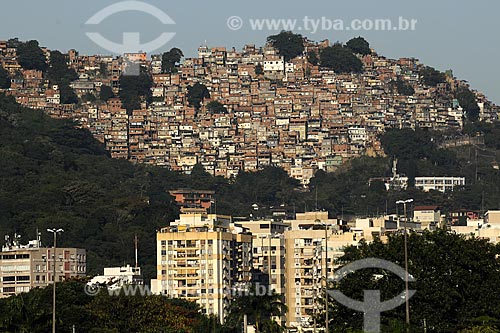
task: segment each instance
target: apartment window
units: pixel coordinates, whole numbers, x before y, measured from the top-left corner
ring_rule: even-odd
[[[7,277],[3,277],[3,281],[6,282],[10,282],[15,281],[15,276],[5,276]]]
[[[30,280],[30,276],[17,276],[16,279],[18,281],[28,281]]]
[[[166,241],[164,240],[161,241],[161,246],[164,247],[166,246]]]
[[[269,224],[260,224],[260,229],[269,229]]]

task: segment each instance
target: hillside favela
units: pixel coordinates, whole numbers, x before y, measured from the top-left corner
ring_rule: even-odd
[[[500,108],[471,83],[455,75],[453,69],[437,69],[413,57],[392,59],[354,32],[348,40],[314,40],[299,31],[273,31],[257,45],[240,41],[240,48],[202,43],[192,55],[171,44],[165,51],[91,55],[75,49],[58,50],[43,46],[43,41],[7,37],[0,44],[0,229],[3,239],[0,257],[0,332],[79,332],[132,333],[427,332],[500,333]]]

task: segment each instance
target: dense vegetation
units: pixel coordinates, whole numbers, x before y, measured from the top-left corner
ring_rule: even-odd
[[[47,71],[47,77],[51,84],[55,84],[59,86],[61,99],[61,104],[74,104],[78,103],[78,97],[70,86],[71,81],[78,79],[78,76],[74,69],[69,69],[67,61],[67,56],[58,51],[52,51],[50,57],[50,66]]]
[[[210,94],[207,88],[204,84],[198,82],[193,85],[194,86],[190,86],[186,89],[188,89],[187,98],[190,106],[194,107],[199,110],[204,99],[209,98],[210,98]]]
[[[300,55],[304,52],[304,40],[303,36],[299,34],[295,34],[290,31],[281,31],[279,34],[270,36],[267,39],[268,43],[270,43],[273,47],[277,49],[280,55],[283,56],[285,61],[289,61],[294,58]]]
[[[431,67],[425,66],[420,71],[421,81],[426,85],[434,87],[441,83],[443,83],[447,80],[445,74]]]
[[[363,55],[366,55],[371,54],[371,51],[369,43],[362,37],[355,37],[357,38],[353,38],[346,43],[346,47],[347,47],[352,50],[352,52]]]
[[[141,109],[141,102],[146,102],[150,103],[152,100],[152,94],[151,89],[153,85],[153,80],[150,73],[141,65],[139,75],[122,75],[120,78],[120,87],[119,96],[124,108],[130,113],[133,110]]]
[[[460,105],[466,113],[467,119],[473,122],[478,120],[480,111],[475,95],[468,87],[463,86],[457,89],[456,96]]]
[[[176,73],[177,71],[176,64],[180,62],[181,58],[184,56],[182,51],[180,49],[176,48],[172,48],[170,51],[163,53],[162,58],[162,63],[161,67],[162,69],[162,73],[168,73],[166,74]]]
[[[14,40],[9,42],[14,42],[17,47],[17,59],[19,63],[23,69],[45,71],[48,66],[45,55],[39,45],[38,41],[34,40],[29,41],[24,43]]]
[[[0,89],[6,89],[10,88],[11,84],[11,79],[9,74],[1,65],[0,67]]]
[[[500,323],[500,305],[497,300],[500,296],[499,247],[480,239],[467,239],[463,236],[440,231],[431,233],[426,231],[423,235],[411,234],[408,239],[408,271],[417,280],[409,285],[410,290],[416,290],[416,294],[410,299],[411,332],[423,332],[425,327],[428,332],[470,332],[469,329],[476,332],[499,332],[494,326]],[[388,300],[404,291],[404,281],[393,273],[380,269],[366,269],[357,271],[346,276],[332,287],[340,290],[348,297],[363,301],[363,290],[381,290],[381,301]],[[403,235],[390,236],[388,243],[384,243],[378,240],[369,244],[364,243],[359,247],[350,247],[338,261],[342,265],[364,258],[378,258],[387,260],[404,267]],[[346,332],[350,329],[361,329],[363,321],[363,314],[347,308],[331,299],[330,327],[334,327],[334,332]],[[383,332],[404,332],[405,306],[401,305],[393,310],[382,313]],[[317,322],[324,323],[324,316]]]
[[[228,113],[228,111],[226,107],[221,103],[217,101],[212,101],[208,103],[207,103],[206,107],[209,112],[213,114],[224,114]]]
[[[58,332],[72,332],[73,324],[76,332],[101,333],[137,333],[141,332],[162,333],[188,333],[221,332],[221,327],[213,317],[209,318],[199,313],[197,304],[179,299],[171,299],[161,296],[142,296],[138,293],[134,296],[125,296],[123,292],[112,295],[103,289],[94,296],[90,296],[84,293],[84,283],[77,281],[70,281],[57,284],[57,308],[56,327]],[[0,331],[15,333],[43,333],[51,331],[52,319],[52,286],[41,289],[37,288],[26,293],[0,300]]]
[[[333,69],[336,73],[358,73],[363,71],[363,65],[360,59],[355,55],[351,49],[347,47],[340,44],[336,44],[332,46],[324,48],[320,54],[320,62],[321,66]]]
[[[404,81],[404,80],[399,79],[397,80],[392,82],[392,86],[395,87],[396,90],[398,94],[405,96],[411,96],[415,94],[415,91],[413,87],[409,84]]]

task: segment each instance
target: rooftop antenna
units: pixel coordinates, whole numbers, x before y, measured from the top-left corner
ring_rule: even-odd
[[[137,270],[138,266],[138,240],[137,235],[136,233],[134,238],[135,250],[135,267]]]

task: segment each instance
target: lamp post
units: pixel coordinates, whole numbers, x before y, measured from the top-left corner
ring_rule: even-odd
[[[48,232],[53,233],[53,240],[54,244],[53,249],[53,294],[52,325],[52,333],[56,333],[56,258],[57,238],[57,234],[65,231],[62,229],[47,229]]]
[[[325,227],[325,308],[326,312],[325,317],[325,333],[329,333],[329,318],[328,289],[328,226],[326,223],[322,223],[320,220],[316,219],[315,222],[320,223]]]
[[[407,236],[407,204],[413,202],[413,199],[409,199],[403,200],[396,201],[396,204],[403,204],[404,210],[404,249],[405,271],[405,301],[406,319],[407,331],[409,330],[410,322],[409,299],[408,294],[409,296],[408,267],[408,259]]]

